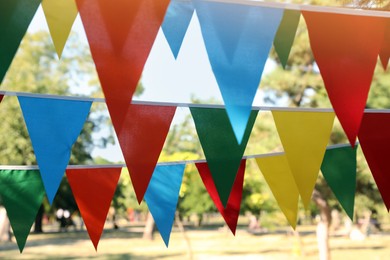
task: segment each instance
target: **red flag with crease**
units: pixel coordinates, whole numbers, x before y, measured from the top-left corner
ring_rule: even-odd
[[[388,63],[390,56],[390,19],[387,20],[387,21],[384,38],[379,55],[384,70],[387,70]]]

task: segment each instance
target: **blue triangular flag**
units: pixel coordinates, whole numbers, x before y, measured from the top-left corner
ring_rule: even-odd
[[[39,168],[49,202],[52,203],[70,158],[72,147],[79,135],[90,110],[92,102],[69,100],[65,100],[46,98],[40,98],[24,97],[18,96],[23,115],[30,137]]]
[[[212,69],[217,81],[227,110],[228,115],[238,142],[240,144],[242,140],[250,114],[254,98],[259,85],[264,66],[267,59],[277,30],[283,15],[283,9],[270,8],[257,6],[222,3],[199,0],[193,0],[196,12],[199,20],[204,41]]]
[[[192,17],[193,16],[194,8],[191,0],[171,0],[166,13],[162,26],[162,30],[165,36],[173,54],[176,60],[178,55],[178,54]]]
[[[167,247],[168,247],[170,235],[174,220],[176,208],[177,206],[180,188],[182,181],[185,165],[186,164],[177,164],[173,165],[158,165],[155,169],[147,190],[144,196],[144,198],[155,221],[157,227]]]

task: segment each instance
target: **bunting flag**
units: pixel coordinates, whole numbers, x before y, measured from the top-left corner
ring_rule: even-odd
[[[0,84],[1,84],[10,65],[16,53],[21,41],[25,34],[31,21],[36,13],[37,9],[41,2],[41,0],[31,0],[27,1],[23,0],[13,0],[11,1],[0,1],[0,49]]]
[[[387,70],[388,63],[390,56],[390,21],[388,18],[387,20],[384,38],[383,43],[382,43],[379,55],[384,70]]]
[[[168,247],[171,231],[173,224],[181,185],[185,166],[185,164],[177,164],[175,165],[160,165],[156,167],[146,192],[145,193],[145,200],[154,219],[157,227],[166,246]]]
[[[226,207],[242,158],[251,132],[257,116],[258,111],[252,111],[241,144],[238,144],[233,132],[232,128],[225,110],[221,109],[197,108],[191,107],[190,110],[195,123],[197,133],[201,144],[217,190],[221,201],[224,207]]]
[[[154,42],[170,0],[116,0],[114,3],[110,0],[76,0],[79,12],[84,26],[91,51],[106,100],[110,115],[117,133],[125,120],[126,114],[122,111],[127,111],[138,83],[150,51]]]
[[[212,69],[218,83],[234,133],[239,144],[242,141],[251,112],[251,108],[272,43],[283,14],[283,10],[257,6],[233,4],[213,2],[198,0],[193,1],[200,23],[203,37]]]
[[[47,195],[50,205],[52,203],[71,155],[71,149],[78,137],[90,110],[92,102],[59,99],[27,97],[18,96],[23,115],[30,137]]]
[[[279,206],[289,223],[294,230],[296,228],[298,208],[299,192],[289,166],[286,155],[282,153],[282,155],[271,156],[267,157],[256,158],[256,162],[272,192]]]
[[[294,10],[289,10],[285,9],[284,12],[283,17],[280,24],[275,36],[274,40],[274,44],[275,50],[278,55],[280,61],[282,65],[283,69],[285,69],[287,62],[295,37],[300,18],[301,14],[300,11]]]
[[[339,148],[328,149],[325,153],[325,155],[321,166],[321,170],[326,181],[340,203],[343,208],[346,212],[352,221],[353,220],[354,210],[354,203],[356,187],[356,155],[357,147],[354,148],[350,147],[341,147]]]
[[[243,185],[245,172],[246,160],[242,160],[239,167],[226,207],[223,206],[214,183],[210,170],[207,163],[195,163],[198,170],[202,180],[209,194],[212,199],[218,210],[221,214],[232,233],[235,235],[238,219],[240,211],[240,207],[242,198]]]
[[[127,116],[121,129],[116,129],[119,141],[132,182],[137,198],[138,202],[141,203],[156,165],[170,127],[174,115],[177,107],[165,106],[131,105],[126,112],[121,112]]]
[[[22,252],[25,246],[26,241],[32,225],[34,222],[38,211],[42,203],[44,194],[44,190],[40,176],[39,171],[35,170],[0,170],[0,194],[12,227],[13,233],[16,239],[20,252]]]
[[[42,0],[42,6],[46,19],[53,42],[58,56],[60,59],[65,45],[78,12],[76,4],[74,0]]]
[[[351,145],[354,146],[361,122],[378,55],[383,41],[386,19],[378,17],[361,16],[353,15],[345,15],[333,13],[326,13],[302,11],[307,24],[310,40],[311,47],[316,61],[318,65],[329,97],[336,114],[348,138]]]
[[[314,186],[317,178],[332,128],[334,119],[334,112],[301,112],[279,111],[272,111],[276,126],[279,135],[292,173],[304,205],[306,209],[309,204]]]
[[[0,95],[0,103],[1,103],[4,97],[4,95]]]
[[[390,169],[388,152],[388,148],[390,144],[390,114],[386,113],[366,113],[363,115],[362,124],[359,133],[359,140],[365,157],[373,176],[387,209],[388,211],[390,208],[390,180],[389,175]]]
[[[121,172],[121,168],[115,168],[75,169],[67,169],[66,174],[72,191],[91,240],[96,250],[100,239],[110,206],[112,198],[113,198]]]
[[[191,0],[171,0],[166,13],[162,26],[162,30],[166,38],[172,52],[176,60],[178,55],[178,54],[192,17],[194,12],[194,8]]]

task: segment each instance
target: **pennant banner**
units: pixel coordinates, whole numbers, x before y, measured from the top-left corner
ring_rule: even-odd
[[[258,6],[245,5],[221,3],[198,0],[193,0],[199,20],[204,41],[213,72],[218,83],[226,108],[231,123],[238,143],[242,142],[250,115],[253,101],[260,82],[261,76],[277,29],[281,20],[283,13],[282,9],[265,8]]]
[[[272,111],[276,126],[292,173],[302,199],[305,208],[308,207],[323,158],[333,125],[334,117],[334,113],[330,112],[300,112],[278,111]]]
[[[76,4],[74,0],[42,0],[42,6],[46,19],[53,42],[58,56],[60,59],[65,45],[78,12]]]
[[[172,52],[176,60],[178,55],[178,54],[192,17],[194,12],[194,8],[191,0],[171,0],[162,25],[162,29]]]
[[[27,1],[23,0],[13,0],[11,1],[0,1],[0,49],[0,84],[1,84],[10,65],[16,53],[21,41],[25,34],[31,21],[36,13],[37,9],[41,2],[41,0],[31,0]]]
[[[222,203],[225,207],[227,205],[230,193],[232,189],[248,140],[257,116],[258,111],[252,111],[241,144],[238,144],[233,132],[232,128],[225,110],[223,109],[219,109],[197,108],[191,107],[190,110],[195,123],[197,133],[201,144],[217,190]]]
[[[209,194],[212,199],[218,210],[221,214],[232,233],[235,235],[238,219],[240,211],[240,207],[242,198],[243,185],[244,177],[245,172],[246,160],[242,160],[239,167],[226,207],[223,206],[214,183],[212,176],[207,163],[195,163],[204,184]]]
[[[4,97],[4,95],[0,95],[0,103],[1,103]]]
[[[31,227],[35,220],[38,211],[42,203],[44,194],[44,190],[40,176],[39,171],[35,170],[0,170],[0,194],[12,227],[13,233],[16,239],[20,252],[22,252],[26,243],[27,237],[30,232]]]
[[[321,166],[321,170],[326,181],[340,203],[343,208],[346,212],[352,221],[353,220],[354,210],[354,203],[356,187],[356,155],[357,147],[354,148],[350,147],[341,147],[339,148],[328,149],[325,153],[325,155]]]
[[[289,166],[286,155],[285,154],[281,155],[273,156],[266,157],[256,158],[256,162],[272,192],[280,208],[284,214],[292,228],[295,229],[296,228],[298,208],[299,196],[299,192]]]
[[[388,211],[390,208],[390,180],[389,175],[390,169],[388,148],[390,145],[390,114],[386,113],[365,113],[363,117],[362,124],[359,133],[359,140],[365,157],[373,176],[387,209]]]
[[[71,149],[78,137],[90,110],[92,102],[44,98],[26,97],[18,96],[23,115],[30,137],[41,175],[46,191],[49,202],[52,203],[71,155]]]
[[[66,174],[72,191],[91,240],[96,250],[100,239],[110,206],[112,198],[113,198],[121,172],[121,168],[96,168],[92,169],[67,169]]]
[[[379,55],[384,70],[387,70],[388,63],[390,56],[390,21],[388,18],[386,24],[386,25],[384,38]]]
[[[163,239],[166,246],[168,247],[171,231],[173,224],[181,185],[185,166],[185,164],[177,164],[175,165],[161,165],[157,166],[150,181],[150,183],[145,194],[145,200],[154,219],[157,227]]]
[[[377,17],[346,15],[329,13],[302,11],[308,28],[311,46],[315,59],[318,65],[329,97],[336,114],[348,138],[351,145],[354,146],[361,122],[378,55],[383,41],[386,19]]]

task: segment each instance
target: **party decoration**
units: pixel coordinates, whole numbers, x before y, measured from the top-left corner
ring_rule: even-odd
[[[178,55],[178,54],[189,25],[194,12],[194,8],[191,0],[171,0],[166,13],[163,23],[161,27],[168,42],[171,50],[176,60]]]
[[[245,170],[246,160],[242,160],[239,167],[226,207],[223,206],[214,183],[210,170],[207,163],[195,163],[204,184],[209,194],[212,199],[218,210],[221,214],[232,233],[235,235],[242,197],[243,185]]]
[[[1,103],[4,97],[4,95],[0,95],[0,103]]]
[[[21,41],[25,34],[31,21],[36,13],[37,9],[41,2],[41,0],[31,0],[27,1],[23,0],[12,0],[10,1],[0,1],[0,74],[0,84],[1,84],[10,65],[16,53]]]
[[[42,6],[46,19],[53,42],[58,56],[60,58],[74,22],[78,13],[76,4],[74,0],[42,0]]]
[[[129,106],[143,70],[145,64],[161,24],[170,0],[116,0],[114,3],[110,0],[76,0],[79,12],[84,26],[94,62],[97,70],[100,82],[102,86],[109,112],[117,134],[123,123],[126,119],[126,112]]]
[[[25,246],[26,241],[32,225],[34,222],[38,211],[42,203],[44,194],[44,190],[40,176],[39,171],[35,170],[0,170],[0,194],[12,227],[13,233],[16,239],[20,252],[22,252]]]
[[[72,191],[91,240],[96,250],[100,239],[110,206],[112,198],[113,198],[121,172],[121,167],[115,168],[100,168],[78,169],[67,169],[66,174]]]
[[[381,47],[379,55],[384,70],[387,70],[388,63],[390,56],[390,21],[388,18],[386,25],[384,39],[382,44]]]
[[[294,229],[296,228],[298,208],[299,192],[292,174],[285,153],[280,155],[262,157],[256,158],[256,162],[273,194],[279,206],[292,228]]]
[[[241,144],[238,144],[232,128],[225,110],[223,109],[219,109],[199,108],[191,107],[190,110],[195,123],[197,133],[201,144],[217,190],[221,201],[224,207],[226,207],[234,181],[246,147],[252,129],[257,116],[258,111],[252,111]]]
[[[59,99],[27,97],[19,96],[18,98],[36,157],[48,199],[50,204],[52,203],[71,155],[71,149],[78,137],[88,115],[92,102]]]
[[[242,142],[251,112],[251,108],[272,43],[283,14],[283,9],[266,8],[258,6],[244,5],[198,0],[193,0],[194,5],[198,16],[204,41],[213,72],[218,83],[234,133],[237,139],[238,143]]]
[[[304,206],[307,208],[309,204],[314,186],[317,178],[322,161],[332,128],[334,119],[334,112],[308,112],[272,111],[276,126],[292,173],[302,199]]]
[[[180,188],[182,181],[185,165],[186,164],[178,164],[174,165],[160,165],[156,167],[146,192],[145,193],[145,200],[154,219],[157,227],[163,239],[166,246],[168,247],[170,235],[174,220],[179,194]]]
[[[300,11],[296,10],[289,10],[285,9],[283,15],[283,17],[280,24],[275,36],[274,43],[275,50],[278,56],[283,68],[285,69],[287,62],[291,49],[295,36],[301,15]]]
[[[340,203],[343,208],[346,212],[352,221],[353,220],[354,210],[354,203],[356,187],[356,153],[357,147],[355,146],[354,148],[350,147],[341,147],[337,148],[329,149],[325,152],[324,158],[321,166],[321,170],[326,181]]]
[[[322,76],[329,97],[336,114],[348,138],[351,145],[354,146],[360,126],[369,90],[378,56],[383,40],[386,22],[386,18],[330,13],[302,11],[308,27],[311,47]]]
[[[141,203],[156,165],[170,127],[171,122],[177,107],[167,106],[130,105],[127,110],[121,112],[126,115],[124,123],[120,129],[115,128],[118,137],[119,143],[123,153],[127,167],[129,171],[138,202]],[[116,123],[114,126],[118,126]]]
[[[359,140],[365,157],[381,195],[388,211],[390,208],[390,189],[389,174],[390,169],[388,152],[388,148],[390,144],[390,138],[389,134],[390,128],[390,114],[386,113],[364,113],[361,126],[359,133]]]

